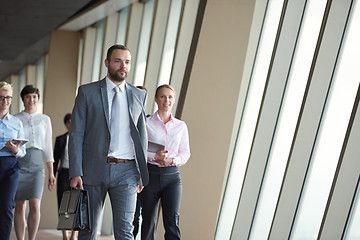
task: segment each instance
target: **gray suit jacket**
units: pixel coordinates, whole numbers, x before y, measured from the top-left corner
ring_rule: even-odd
[[[72,120],[69,144],[69,163],[70,161],[69,177],[82,176],[83,183],[92,185],[101,182],[104,177],[105,170],[108,166],[107,161],[107,156],[109,149],[110,140],[109,109],[106,82],[105,78],[99,81],[83,85],[79,87],[72,114]],[[140,184],[145,186],[148,182],[148,174],[146,164],[147,143],[146,122],[146,117],[144,107],[146,96],[146,92],[139,89],[126,82],[125,89],[126,89],[130,118],[130,126],[123,126],[130,128],[135,147],[136,158],[137,167],[141,177]]]

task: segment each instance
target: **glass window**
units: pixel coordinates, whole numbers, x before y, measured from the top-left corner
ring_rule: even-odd
[[[41,58],[36,64],[36,86],[40,91],[41,94],[45,93],[44,92],[44,70],[45,72],[44,65],[44,58]],[[41,113],[43,112],[43,97],[40,97],[38,104],[38,106],[37,111]]]
[[[166,84],[169,83],[173,61],[178,30],[180,20],[180,16],[182,7],[182,0],[172,0],[171,2],[169,16],[167,26],[165,39],[162,56],[159,76],[158,85]]]
[[[125,45],[126,37],[127,24],[128,14],[128,7],[121,9],[121,11],[119,13],[118,27],[116,40],[117,44],[120,44]]]
[[[96,27],[96,37],[94,53],[93,68],[92,77],[92,81],[98,81],[100,77],[100,71],[102,60],[102,49],[103,41],[104,27],[104,23],[102,20]]]
[[[358,183],[356,191],[356,195],[354,201],[353,206],[351,210],[349,222],[346,229],[344,239],[345,240],[360,239],[360,227],[359,229],[360,223],[360,191],[359,180]]]
[[[21,95],[20,94],[22,90],[26,85],[26,73],[25,69],[24,69],[20,71],[19,76],[19,94],[20,98],[19,105],[19,112],[23,110],[24,110],[23,100],[22,102],[21,97]]]
[[[230,239],[230,237],[241,191],[246,168],[257,120],[267,74],[267,70],[269,66],[277,30],[278,23],[280,18],[283,2],[283,0],[274,0],[269,2],[267,9],[264,25],[259,42],[258,51],[254,65],[248,93],[235,150],[229,174],[228,180],[222,205],[215,238],[220,240],[225,239]]]
[[[355,76],[360,76],[360,69],[356,60],[360,54],[360,34],[358,30],[360,27],[360,22],[359,1],[353,9],[352,13],[343,42],[338,62],[329,94],[329,98],[326,106],[324,112],[323,120],[319,130],[319,136],[315,148],[308,175],[305,184],[297,215],[295,221],[294,229],[291,235],[292,239],[316,239],[324,213],[334,175],[339,158],[344,139],[353,105],[359,83],[359,79]]]
[[[80,85],[81,81],[81,69],[83,65],[83,58],[84,44],[84,40],[81,38],[79,42],[79,49],[78,60],[77,77],[77,89]]]
[[[137,86],[141,86],[144,84],[144,80],[146,68],[147,59],[151,33],[152,26],[152,22],[154,10],[154,0],[150,0],[145,4],[142,22],[141,29],[139,44],[137,60],[135,68],[134,85]]]
[[[301,29],[288,82],[276,132],[260,195],[250,239],[266,239],[269,233],[278,198],[288,158],[289,153],[301,106],[315,48],[323,17],[321,13],[325,10],[326,0],[319,0],[317,1],[310,1],[306,7]]]

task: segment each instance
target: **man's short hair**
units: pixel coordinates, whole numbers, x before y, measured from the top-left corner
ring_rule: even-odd
[[[126,47],[124,45],[116,44],[112,46],[108,49],[106,58],[109,62],[110,61],[113,50],[117,49],[126,50],[130,52],[130,50]]]
[[[66,124],[70,119],[71,121],[71,113],[67,113],[64,118],[64,124]]]

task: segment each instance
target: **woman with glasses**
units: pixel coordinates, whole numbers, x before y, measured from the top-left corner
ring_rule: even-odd
[[[19,179],[19,183],[15,198],[15,208],[14,223],[17,239],[25,239],[25,221],[26,200],[29,200],[29,212],[27,220],[27,224],[29,240],[34,240],[37,232],[40,220],[40,204],[43,191],[44,179],[44,168],[43,157],[44,155],[49,174],[48,181],[48,188],[51,192],[55,183],[53,168],[52,132],[51,120],[47,115],[43,114],[37,113],[37,106],[40,95],[39,89],[32,85],[26,85],[21,92],[21,98],[24,104],[25,110],[15,115],[18,118],[22,121],[25,133],[25,138],[29,140],[26,144],[26,153],[25,157],[19,159],[21,166]]]
[[[13,216],[13,209],[15,205],[14,199],[18,183],[20,165],[16,158],[25,156],[25,147],[21,143],[21,141],[14,141],[14,139],[24,139],[24,135],[23,126],[20,120],[9,114],[9,108],[11,104],[12,96],[12,89],[11,85],[5,82],[0,82],[0,135],[1,133],[0,142],[0,239],[8,240],[10,238]]]

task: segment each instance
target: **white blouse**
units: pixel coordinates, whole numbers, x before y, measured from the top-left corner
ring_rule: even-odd
[[[35,148],[43,151],[44,153],[46,163],[47,162],[54,162],[53,156],[52,141],[52,129],[50,117],[44,114],[34,113],[30,114],[23,111],[14,116],[22,121],[24,129],[25,134],[25,138],[29,140],[25,145],[27,149],[30,148]]]

